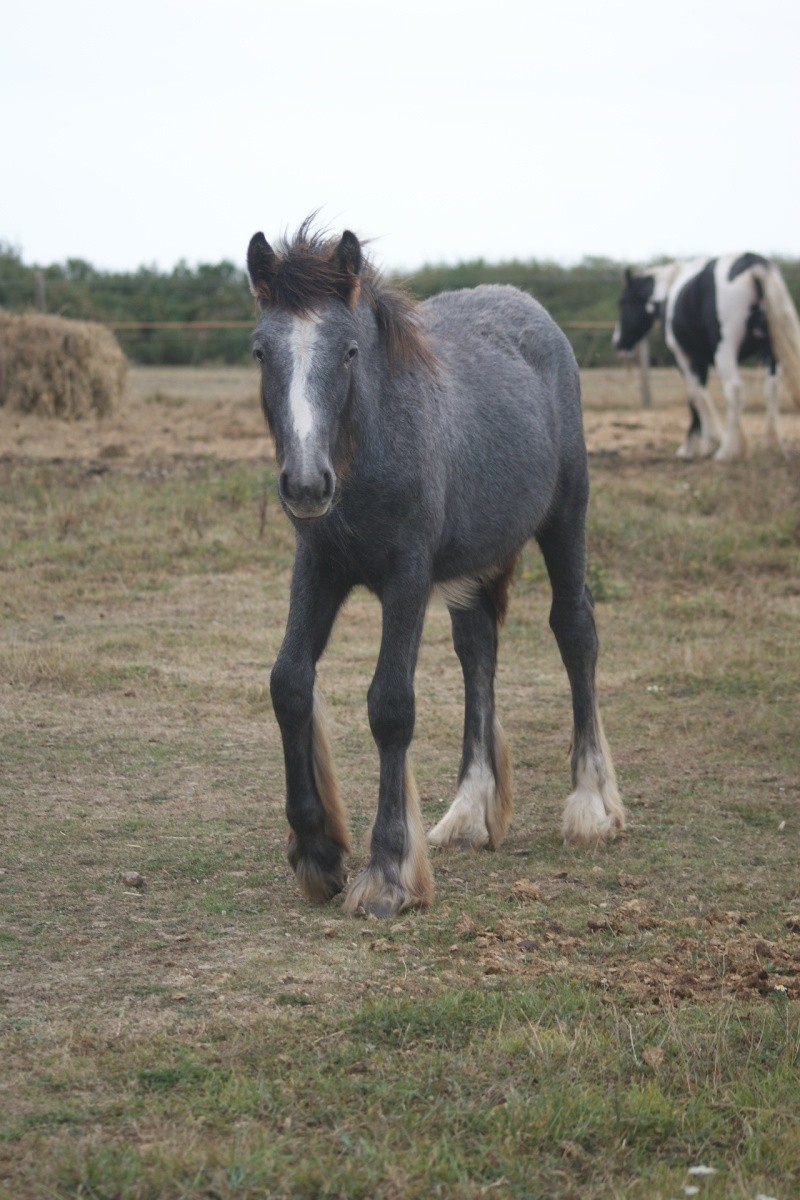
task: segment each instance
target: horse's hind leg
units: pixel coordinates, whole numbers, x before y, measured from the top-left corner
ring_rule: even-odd
[[[566,843],[579,844],[613,839],[625,826],[625,812],[618,793],[614,766],[604,734],[595,692],[595,672],[598,645],[591,597],[585,582],[586,561],[584,521],[571,519],[553,522],[539,540],[552,585],[553,596],[550,620],[569,679],[572,696],[574,726],[571,762],[573,790],[567,801],[563,816],[562,832]]]
[[[733,461],[747,456],[747,442],[742,422],[744,403],[743,390],[735,355],[731,352],[719,353],[716,362],[717,369],[723,382],[723,389],[727,403],[727,417],[725,430],[722,441],[714,456],[715,461],[722,462]]]
[[[768,450],[783,453],[779,419],[779,393],[778,386],[777,365],[773,359],[769,362],[764,388],[764,395],[766,415],[765,443]]]
[[[450,609],[454,646],[463,670],[465,687],[465,717],[463,749],[456,797],[447,813],[428,834],[428,843],[438,847],[456,846],[476,849],[486,845],[495,847],[503,840],[513,813],[510,764],[504,735],[495,714],[494,681],[496,666],[498,613],[494,597],[482,587],[473,609]]]

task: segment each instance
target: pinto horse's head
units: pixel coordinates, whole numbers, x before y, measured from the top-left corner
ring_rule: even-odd
[[[354,383],[359,348],[356,309],[359,300],[362,257],[360,242],[349,230],[336,242],[310,235],[306,224],[285,251],[276,254],[261,232],[254,235],[249,245],[247,259],[251,288],[261,311],[252,341],[254,358],[260,363],[262,406],[275,442],[280,469],[279,494],[285,509],[298,521],[324,517],[332,506],[337,482],[335,465],[347,440],[346,415]]]
[[[656,317],[658,309],[653,297],[655,286],[655,277],[651,274],[637,274],[626,268],[623,284],[623,290],[619,300],[619,318],[612,336],[613,347],[620,352],[630,352],[650,330]]]

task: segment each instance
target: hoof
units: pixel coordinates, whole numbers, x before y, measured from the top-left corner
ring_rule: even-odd
[[[310,902],[318,904],[324,903],[343,890],[347,882],[347,875],[343,861],[343,849],[324,834],[301,846],[293,833],[288,845],[288,859],[296,875],[301,892]]]
[[[488,845],[490,840],[483,809],[477,808],[462,796],[455,800],[446,814],[428,833],[426,839],[429,845],[440,849],[451,848],[466,850],[477,850]]]
[[[625,827],[625,814],[621,803],[616,796],[607,804],[599,792],[581,788],[572,793],[567,802],[563,815],[562,832],[565,843],[572,846],[585,845],[614,840]]]
[[[377,868],[369,866],[356,877],[344,902],[343,909],[350,916],[360,916],[391,917],[410,908],[417,907],[425,907],[430,903],[431,893],[424,891],[415,891],[389,879]]]
[[[676,452],[676,458],[686,461],[700,460],[710,458],[715,452],[719,445],[719,440],[715,438],[704,439],[696,438],[681,445]]]
[[[746,457],[746,448],[742,445],[734,445],[722,444],[713,456],[713,461],[721,463],[731,462],[742,459]]]
[[[704,459],[711,458],[717,452],[720,444],[717,439],[706,439],[700,443],[697,457]]]

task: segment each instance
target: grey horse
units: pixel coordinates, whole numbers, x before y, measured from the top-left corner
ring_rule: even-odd
[[[567,339],[536,300],[512,287],[490,286],[443,294],[420,304],[382,278],[351,231],[333,239],[313,231],[308,221],[276,252],[258,232],[247,249],[248,272],[260,311],[252,353],[260,364],[263,409],[277,449],[280,501],[295,530],[296,548],[286,635],[271,674],[271,697],[283,739],[290,862],[307,899],[323,902],[344,888],[350,841],[320,706],[315,701],[315,669],[343,601],[357,584],[372,590],[382,604],[382,634],[377,666],[368,694],[368,716],[380,758],[379,795],[368,866],[354,878],[343,905],[348,914],[388,916],[432,901],[433,883],[416,789],[407,755],[415,724],[414,674],[426,609],[433,589],[439,587],[449,608],[455,650],[463,670],[466,697],[463,748],[455,800],[426,838],[432,846],[495,847],[503,840],[513,813],[508,750],[495,710],[494,687],[498,639],[515,565],[523,545],[534,536],[541,547],[552,587],[551,623],[569,679],[573,702],[572,789],[564,810],[563,833],[568,844],[611,840],[626,823],[595,694],[596,635],[592,601],[586,585],[586,515],[589,487],[578,369]]]

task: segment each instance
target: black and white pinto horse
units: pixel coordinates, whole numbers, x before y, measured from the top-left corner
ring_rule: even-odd
[[[383,629],[377,666],[368,694],[368,716],[380,758],[379,796],[369,863],[351,885],[344,906],[347,913],[388,915],[432,901],[433,885],[417,793],[407,755],[415,724],[414,675],[425,613],[433,589],[438,586],[450,610],[454,646],[463,670],[466,698],[463,748],[455,801],[427,836],[433,847],[498,845],[512,817],[509,757],[493,701],[498,634],[517,557],[528,538],[538,539],[553,587],[550,619],[570,681],[573,707],[572,790],[564,810],[563,833],[568,844],[612,839],[626,824],[595,695],[596,632],[591,598],[585,584],[588,481],[577,364],[565,337],[537,301],[511,287],[491,286],[440,295],[420,305],[381,278],[349,230],[338,241],[310,232],[307,221],[290,242],[274,251],[260,232],[250,241],[247,270],[260,310],[252,350],[261,367],[263,408],[278,452],[280,501],[297,534],[286,635],[271,674],[271,697],[283,738],[290,862],[307,899],[324,902],[346,885],[344,858],[351,846],[315,685],[316,668],[341,605],[355,585],[367,586],[382,601]]]
[[[687,459],[712,456],[720,462],[743,458],[748,450],[742,425],[743,392],[738,363],[753,356],[768,365],[765,386],[766,441],[769,448],[780,450],[778,368],[794,401],[800,405],[800,322],[785,283],[777,266],[758,254],[746,253],[715,258],[673,262],[638,272],[626,271],[613,343],[619,351],[630,351],[647,334],[657,317],[661,320],[665,338],[688,387],[691,422],[685,441],[676,454]],[[720,377],[727,405],[727,420],[723,431],[706,386],[709,370],[713,364]]]

